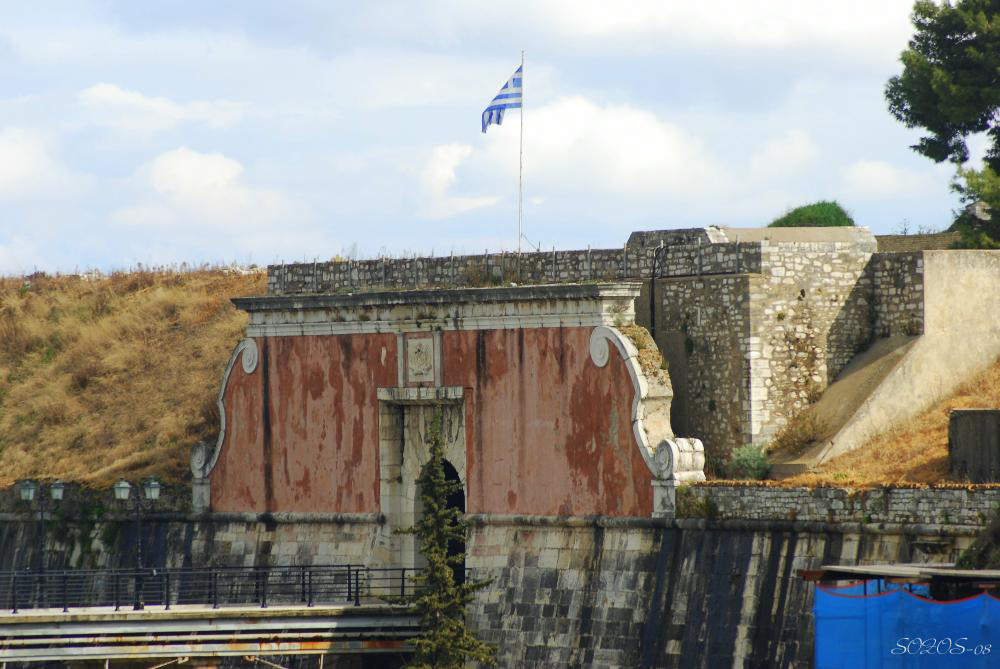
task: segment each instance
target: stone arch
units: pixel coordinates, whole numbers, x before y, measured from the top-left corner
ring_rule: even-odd
[[[386,521],[385,542],[388,552],[386,559],[390,564],[412,568],[423,567],[424,561],[419,552],[418,543],[413,535],[397,533],[399,529],[411,527],[422,514],[417,481],[422,467],[428,461],[427,428],[438,411],[442,415],[445,458],[455,480],[462,482],[462,501],[463,507],[468,495],[466,471],[466,449],[464,403],[460,401],[382,401],[380,409],[380,507]]]

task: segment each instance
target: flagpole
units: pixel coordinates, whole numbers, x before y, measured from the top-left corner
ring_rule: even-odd
[[[517,249],[519,257],[521,253],[521,243],[523,235],[523,122],[525,109],[524,106],[524,74],[523,70],[524,60],[524,52],[522,49],[521,54],[521,88],[522,86],[521,97],[520,130],[519,163],[519,191],[518,214]]]

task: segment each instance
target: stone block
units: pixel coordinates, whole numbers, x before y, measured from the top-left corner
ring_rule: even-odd
[[[975,483],[1000,482],[1000,409],[957,409],[950,412],[948,436],[949,468],[952,476],[959,479],[966,479]]]

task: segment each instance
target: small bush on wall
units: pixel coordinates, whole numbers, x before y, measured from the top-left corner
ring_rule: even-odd
[[[733,450],[727,465],[727,471],[730,477],[738,479],[750,479],[757,480],[764,479],[770,471],[770,465],[762,447],[756,444],[748,444]]]
[[[820,201],[806,205],[793,209],[771,222],[768,227],[821,227],[854,226],[854,221],[844,208],[835,201]]]

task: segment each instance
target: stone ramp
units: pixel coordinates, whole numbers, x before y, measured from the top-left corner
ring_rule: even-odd
[[[850,415],[833,434],[797,458],[774,462],[773,475],[777,477],[789,476],[859,447],[875,436],[904,423],[951,394],[963,383],[989,366],[1000,356],[1000,292],[995,290],[1000,280],[1000,252],[969,250],[965,251],[924,251],[921,256],[924,279],[923,304],[923,334],[895,348],[891,339],[879,342],[869,351],[858,356],[850,365],[857,375],[865,367],[871,368],[857,377],[853,394],[851,384],[837,385],[848,379],[847,369],[827,390],[816,406],[820,411],[825,401],[831,420],[831,429],[845,413]]]
[[[826,390],[818,402],[809,409],[823,427],[820,440],[798,455],[775,454],[772,464],[772,477],[783,478],[801,473],[820,463],[834,438],[855,415],[858,410],[906,355],[917,337],[895,336],[878,340],[867,350],[855,356]]]

